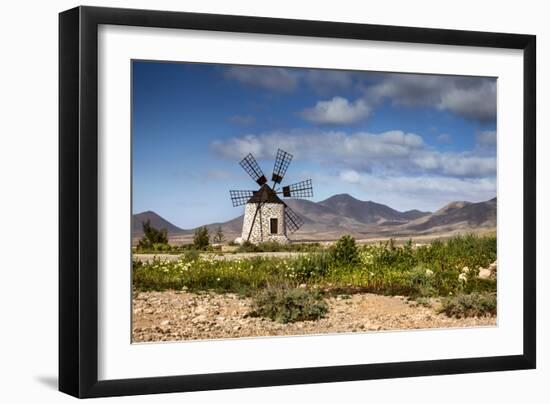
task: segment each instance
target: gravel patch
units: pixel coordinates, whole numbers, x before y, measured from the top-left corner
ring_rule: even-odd
[[[164,291],[162,292],[136,292],[133,302],[133,342],[173,341],[184,340],[219,339],[244,337],[363,332],[386,330],[496,326],[496,317],[469,318],[463,319],[450,318],[443,314],[437,314],[438,300],[432,300],[432,307],[426,307],[419,305],[400,296],[384,296],[367,293],[337,296],[328,298],[329,312],[325,318],[315,321],[308,321],[284,324],[261,318],[248,317],[251,305],[250,299],[231,294],[202,293],[198,294],[184,291]]]

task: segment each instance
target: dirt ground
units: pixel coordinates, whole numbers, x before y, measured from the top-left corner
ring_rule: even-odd
[[[437,314],[438,300],[432,301],[432,307],[421,306],[400,296],[384,296],[366,293],[347,296],[336,296],[328,299],[330,309],[326,317],[320,320],[281,324],[267,319],[248,317],[247,314],[250,310],[250,300],[241,298],[233,294],[225,294],[205,293],[197,294],[184,291],[166,291],[162,292],[138,292],[134,298],[133,305],[133,342],[170,341],[264,336],[362,332],[386,330],[496,326],[496,317],[458,319],[450,318],[443,314]]]

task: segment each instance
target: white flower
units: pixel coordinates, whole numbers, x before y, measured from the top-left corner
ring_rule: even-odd
[[[426,272],[425,272],[428,277],[432,276],[434,273],[432,270],[428,269],[426,269]]]
[[[461,273],[458,277],[458,279],[462,282],[467,282],[467,277],[466,273]]]

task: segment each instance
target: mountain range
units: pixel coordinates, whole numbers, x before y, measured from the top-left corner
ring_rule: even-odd
[[[314,202],[302,199],[292,199],[284,202],[303,219],[304,224],[291,238],[299,240],[333,240],[344,234],[351,234],[357,238],[412,236],[465,232],[496,228],[496,198],[486,201],[477,203],[462,201],[451,202],[435,212],[412,210],[401,212],[386,205],[370,201],[361,201],[347,194],[338,194],[319,202]],[[155,228],[166,228],[170,238],[184,241],[194,233],[194,229],[180,229],[151,210],[133,215],[133,237],[142,236],[141,223],[149,219]],[[240,236],[243,219],[242,215],[226,222],[206,224],[211,232],[221,226],[228,241]]]

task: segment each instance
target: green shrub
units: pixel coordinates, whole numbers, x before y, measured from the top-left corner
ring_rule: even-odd
[[[290,260],[296,280],[300,283],[309,281],[312,279],[321,279],[329,273],[332,257],[325,252],[319,252],[321,253],[307,254],[300,255]]]
[[[496,294],[492,293],[473,293],[471,294],[460,294],[456,296],[444,298],[442,301],[442,305],[440,312],[445,314],[450,317],[460,318],[471,317],[478,317],[490,315],[496,315],[497,303]]]
[[[142,222],[142,228],[145,235],[139,240],[138,245],[139,248],[150,248],[155,245],[168,245],[167,229],[157,229],[152,226],[149,219],[145,222]]]
[[[255,296],[253,300],[253,309],[248,315],[259,317],[264,317],[282,323],[310,320],[316,320],[324,317],[328,310],[328,305],[323,299],[319,292],[302,289],[290,289],[283,287],[271,287],[262,291]]]
[[[224,234],[221,226],[218,226],[212,238],[214,243],[222,243],[225,239],[225,234]]]
[[[198,251],[194,249],[190,249],[186,251],[185,251],[183,255],[183,260],[187,262],[190,262],[198,260],[200,255],[199,251]]]
[[[195,249],[199,250],[203,250],[207,249],[210,243],[209,240],[209,235],[207,227],[203,226],[196,229],[194,234],[193,243]]]
[[[237,251],[240,252],[260,252],[260,251],[257,245],[254,244],[249,241],[244,241],[239,247]]]
[[[411,294],[416,295],[416,297],[432,297],[437,295],[438,293],[436,286],[437,279],[436,278],[437,275],[431,269],[427,269],[421,266],[417,266],[408,273],[408,280],[409,280],[412,292]]]
[[[354,238],[348,235],[344,235],[332,246],[331,250],[331,254],[334,261],[336,265],[344,266],[358,264],[360,261],[359,252]]]
[[[181,256],[177,261],[162,261],[158,260],[134,264],[134,287],[140,290],[180,289],[184,286],[193,291],[210,290],[235,293],[250,296],[269,285],[285,285],[293,288],[303,283],[317,286],[325,292],[354,293],[364,291],[392,295],[405,295],[413,298],[444,296],[451,294],[496,293],[496,279],[478,279],[476,263],[485,267],[496,259],[496,238],[464,236],[454,238],[446,242],[437,241],[431,244],[415,247],[408,243],[403,246],[396,246],[389,242],[385,244],[356,246],[352,238],[336,243],[339,247],[323,248],[318,245],[319,250],[288,257],[256,257],[248,256],[225,260],[215,259],[214,254],[200,253],[193,245],[181,246],[170,246],[170,252],[178,251]],[[352,245],[358,251],[358,261],[354,265],[354,248],[339,248],[343,245]],[[335,254],[335,250],[342,251],[352,250],[351,254]],[[257,249],[253,244],[245,244],[244,248]],[[463,272],[464,265],[473,270]]]

